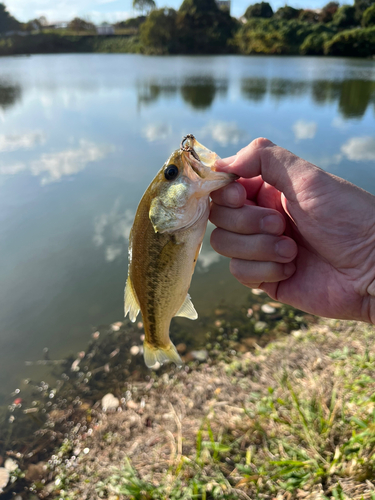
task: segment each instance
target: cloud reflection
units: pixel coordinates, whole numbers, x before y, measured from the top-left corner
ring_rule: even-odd
[[[235,122],[215,121],[211,121],[202,129],[201,133],[203,137],[207,136],[211,137],[214,141],[218,143],[222,146],[228,146],[229,144],[236,145],[241,141],[246,140],[248,135],[245,131],[239,128]]]
[[[313,139],[315,137],[317,130],[317,124],[314,122],[308,122],[304,120],[300,120],[296,122],[295,122],[292,128],[296,139],[299,140]]]
[[[5,134],[0,135],[0,152],[10,152],[15,151],[19,149],[31,149],[34,147],[45,143],[45,136],[41,131],[37,131],[35,132],[29,132],[24,134],[4,135]]]
[[[78,148],[73,148],[54,153],[46,153],[42,155],[40,159],[32,162],[30,168],[33,175],[38,176],[42,175],[41,183],[46,184],[58,181],[64,176],[75,174],[85,169],[88,164],[103,159],[113,149],[108,146],[101,146],[86,140],[80,140]]]
[[[41,176],[41,184],[43,185],[59,181],[65,176],[75,174],[85,169],[88,164],[102,159],[106,156],[113,150],[113,146],[103,145],[97,145],[89,141],[81,140],[78,148],[72,148],[54,153],[45,153],[38,159],[31,162],[30,164],[19,162],[13,164],[0,166],[0,175],[15,175],[21,172],[30,171],[33,176]],[[20,147],[30,147],[35,138],[23,136],[15,136],[11,139],[0,136],[0,149],[3,145],[5,151],[12,151]],[[40,141],[43,136],[39,135],[37,141]]]
[[[154,142],[154,141],[167,138],[171,132],[171,126],[166,124],[161,123],[157,124],[150,124],[145,127],[142,132],[144,136],[150,142]]]
[[[355,161],[375,161],[375,138],[370,136],[366,137],[353,137],[348,140],[341,148],[342,153],[350,160]]]
[[[94,231],[93,242],[96,247],[103,247],[104,251],[105,259],[108,262],[113,262],[125,254],[130,232],[133,223],[135,212],[129,209],[125,210],[124,212],[120,211],[120,204],[119,200],[116,200],[110,212],[102,214],[95,219],[94,224]]]

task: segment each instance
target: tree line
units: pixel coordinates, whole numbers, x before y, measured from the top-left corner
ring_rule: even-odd
[[[120,29],[133,29],[131,39],[122,39],[93,42],[73,40],[58,41],[59,50],[79,51],[138,52],[152,54],[208,54],[229,53],[252,54],[295,54],[361,56],[366,57],[375,55],[375,0],[356,0],[350,5],[341,5],[335,1],[330,1],[320,10],[306,9],[296,9],[287,5],[274,11],[268,2],[260,2],[250,5],[240,19],[233,18],[227,10],[219,8],[215,0],[184,0],[178,10],[167,8],[158,9],[154,0],[133,0],[133,5],[142,15],[119,23],[115,26]],[[36,27],[38,22],[43,29],[43,19],[34,20],[22,25],[8,13],[4,5],[0,3],[0,34],[21,27]],[[94,27],[89,21],[76,18],[69,25],[69,29],[78,33],[93,31]],[[39,47],[44,43],[28,42]],[[49,51],[53,51],[51,36]],[[5,43],[0,42],[0,52]]]

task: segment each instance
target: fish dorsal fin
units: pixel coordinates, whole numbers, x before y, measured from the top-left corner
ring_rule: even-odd
[[[189,294],[188,293],[184,302],[179,310],[176,314],[175,316],[181,317],[185,317],[189,319],[194,320],[198,318],[198,315],[190,298]]]
[[[134,323],[139,313],[140,309],[139,303],[137,298],[129,275],[127,281],[125,288],[124,299],[124,314],[125,318],[129,312],[129,319]]]

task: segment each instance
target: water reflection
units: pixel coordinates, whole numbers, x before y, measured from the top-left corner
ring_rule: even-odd
[[[4,82],[0,82],[0,106],[4,111],[16,103],[21,97],[21,87],[18,85],[14,85]]]
[[[340,111],[345,118],[359,118],[364,115],[371,101],[371,97],[375,94],[375,82],[371,81],[357,80],[347,80],[342,82],[340,91],[339,106]]]
[[[199,136],[203,138],[209,137],[222,146],[225,147],[231,144],[236,145],[241,141],[245,141],[249,138],[247,132],[239,127],[236,122],[230,122],[222,121],[212,120],[199,132]]]
[[[227,94],[228,85],[227,81],[223,80],[222,81],[207,77],[203,79],[190,79],[181,86],[181,94],[185,102],[189,104],[195,109],[202,110],[210,107],[215,99],[216,94],[223,96]]]
[[[355,161],[375,161],[375,137],[351,137],[341,148],[342,153],[350,160]]]
[[[244,98],[254,102],[262,102],[269,94],[274,100],[281,101],[286,99],[310,96],[315,103],[321,105],[327,104],[337,101],[340,113],[345,118],[359,118],[363,116],[371,102],[375,102],[375,82],[370,80],[347,79],[342,81],[334,80],[300,80],[281,78],[261,78],[257,77],[251,78],[247,77],[241,79],[241,93]],[[226,97],[228,90],[228,80],[208,77],[189,77],[176,82],[164,81],[141,82],[137,85],[138,99],[139,104],[148,105],[154,103],[160,99],[171,99],[181,95],[183,101],[196,110],[205,110],[211,107],[217,96]]]
[[[243,78],[241,85],[242,95],[246,98],[255,102],[261,101],[265,98],[267,91],[267,80],[264,78]]]
[[[244,78],[241,83],[241,89],[243,97],[252,101],[257,102],[261,101],[265,98],[267,94],[278,100],[293,97],[301,97],[306,95],[310,95],[314,102],[321,105],[338,101],[339,111],[344,118],[362,118],[371,102],[375,102],[375,82],[368,80],[355,80],[355,79],[339,81],[326,80],[306,81],[302,80],[298,81],[286,79],[276,78],[268,80],[263,78]]]
[[[108,213],[104,213],[96,217],[94,223],[94,232],[93,241],[95,246],[104,250],[104,257],[107,262],[112,262],[118,259],[124,258],[124,250],[127,246],[130,232],[133,222],[135,214],[135,211],[127,209],[123,212],[120,208],[120,201],[118,198],[114,203],[112,208]]]
[[[141,83],[138,87],[138,103],[148,105],[156,101],[161,98],[166,99],[175,97],[180,94],[184,101],[196,110],[204,110],[209,108],[213,103],[216,96],[220,96],[225,97],[228,89],[228,81],[223,79],[219,79],[211,77],[190,77],[174,83],[164,81],[158,82]]]
[[[86,168],[90,163],[99,161],[104,158],[113,150],[113,146],[103,145],[98,145],[90,141],[81,139],[76,147],[72,147],[56,152],[48,153],[44,153],[37,159],[26,162],[20,162],[0,165],[0,175],[13,175],[23,172],[28,171],[34,176],[40,177],[42,185],[60,181],[62,177],[76,174]],[[26,148],[30,149],[39,144],[43,144],[45,140],[44,134],[38,133],[30,133],[23,136],[0,136],[0,151],[13,151],[17,149]]]
[[[16,151],[20,149],[31,149],[38,145],[42,145],[46,142],[46,138],[45,134],[41,131],[37,131],[33,132],[27,132],[23,134],[4,134],[0,135],[0,152],[11,152]]]

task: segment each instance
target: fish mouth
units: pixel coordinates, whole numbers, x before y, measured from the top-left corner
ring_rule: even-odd
[[[217,159],[219,158],[216,153],[210,151],[199,143],[193,134],[189,134],[183,137],[180,147],[180,152],[185,153],[183,156],[186,161],[194,172],[196,173],[198,177],[212,185],[214,190],[224,186],[239,178],[237,175],[223,172],[217,172],[214,168]],[[201,153],[201,155],[195,150],[194,145]]]

